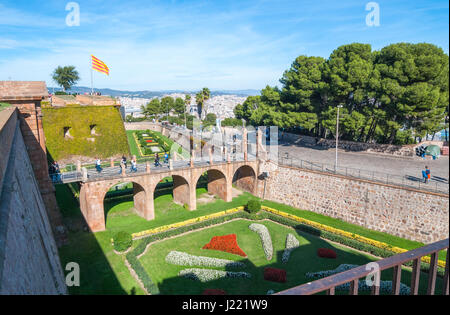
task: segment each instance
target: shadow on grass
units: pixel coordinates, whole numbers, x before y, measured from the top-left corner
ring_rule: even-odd
[[[78,263],[80,268],[80,287],[68,287],[70,294],[103,294],[122,295],[135,293],[136,289],[132,287],[131,292],[126,292],[121,285],[106,256],[104,250],[106,246],[110,246],[109,235],[103,232],[95,234],[90,232],[87,227],[87,224],[79,209],[78,202],[71,189],[66,185],[58,185],[56,188],[56,197],[63,216],[63,220],[68,232],[68,244],[59,248],[59,253],[62,265],[63,266],[70,262]]]

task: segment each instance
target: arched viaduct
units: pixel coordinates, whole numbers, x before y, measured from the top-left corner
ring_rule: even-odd
[[[89,180],[81,183],[80,200],[80,207],[83,215],[91,231],[96,232],[105,230],[104,198],[111,187],[120,183],[132,182],[134,191],[134,206],[138,214],[147,220],[155,219],[154,198],[154,192],[159,182],[167,177],[173,177],[173,192],[174,202],[182,205],[187,204],[191,211],[197,209],[196,198],[196,190],[197,182],[203,174],[208,173],[208,193],[216,195],[228,203],[232,200],[232,184],[251,193],[256,194],[258,181],[259,161],[239,161],[188,167],[180,169],[167,170],[167,172],[139,173],[132,176],[117,176],[113,178]]]

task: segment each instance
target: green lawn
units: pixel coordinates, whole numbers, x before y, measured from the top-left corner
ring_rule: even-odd
[[[0,111],[1,111],[6,108],[12,106],[10,104],[6,103],[0,103]]]
[[[288,213],[319,223],[339,229],[356,234],[397,247],[410,250],[424,246],[425,244],[418,242],[405,239],[385,233],[372,230],[337,219],[326,216],[313,212],[294,208],[286,205],[266,200],[263,201],[263,205]],[[446,251],[441,251],[439,255],[439,259],[444,260],[446,259]]]
[[[194,218],[226,210],[246,204],[249,199],[254,198],[251,194],[245,192],[228,203],[220,199],[216,198],[214,202],[197,206],[197,211],[190,211],[183,208],[183,206],[173,203],[172,189],[168,188],[157,191],[154,202],[155,208],[155,220],[148,221],[139,216],[132,211],[133,203],[132,197],[127,197],[120,199],[116,199],[105,203],[106,222],[106,226],[109,231],[126,231],[130,233],[134,233]],[[204,187],[197,189],[197,199],[200,195],[208,193]]]
[[[133,233],[245,205],[252,195],[244,193],[229,203],[217,199],[212,203],[199,205],[197,211],[187,211],[181,206],[174,204],[171,189],[158,189],[155,198],[155,221],[146,221],[132,212],[133,203],[131,195],[105,201],[106,231],[92,234],[83,231],[83,219],[76,199],[73,194],[78,192],[76,185],[72,185],[73,189],[69,189],[69,185],[56,185],[57,199],[65,224],[68,228],[68,244],[58,249],[63,267],[69,262],[76,262],[80,264],[81,272],[81,288],[69,288],[70,294],[144,294],[143,290],[129,272],[124,263],[124,256],[115,255],[110,241],[115,232],[124,230]],[[264,265],[280,266],[280,252],[283,248],[288,228],[269,222],[271,232],[278,255],[272,262],[265,262],[261,253],[260,242],[246,241],[257,237],[256,233],[250,231],[244,223],[233,222],[230,229],[227,224],[152,245],[149,252],[142,259],[150,275],[158,284],[162,293],[173,294],[183,288],[182,293],[200,293],[205,287],[174,277],[180,267],[165,267],[161,269],[165,255],[170,248],[186,251],[192,254],[200,254],[200,248],[207,243],[212,236],[237,233],[240,247],[249,255],[250,270],[257,282],[248,283],[244,280],[237,280],[240,284],[236,287],[226,287],[226,283],[218,282],[211,283],[209,287],[222,288],[234,294],[240,294],[247,289],[256,294],[265,294],[269,289],[278,290],[305,282],[303,270],[316,271],[335,268],[342,263],[363,264],[376,259],[369,256],[328,242],[301,232],[295,232],[302,244],[302,250],[293,253],[292,260],[287,269],[289,282],[284,285],[273,283],[268,284],[261,280],[262,270]],[[382,233],[376,232],[307,211],[298,210],[287,206],[265,201],[265,205],[334,227],[342,229],[408,249],[420,246],[420,243],[405,240]],[[319,260],[314,253],[320,247],[335,247],[338,251],[338,260]],[[207,256],[216,257],[230,257],[229,254],[211,251]],[[410,273],[406,268],[402,275],[404,283],[409,285]],[[205,186],[199,185],[197,196],[206,193]],[[388,271],[382,276],[389,280],[393,271]],[[421,281],[421,286],[425,286],[427,281],[426,276]],[[180,283],[190,283],[189,287],[184,288]],[[440,281],[435,292],[440,292]],[[161,275],[155,274],[155,270],[160,270]]]
[[[267,261],[263,251],[259,236],[247,227],[253,222],[244,220],[236,220],[222,225],[191,233],[150,245],[145,255],[139,259],[153,281],[159,288],[161,294],[181,294],[196,295],[200,294],[206,289],[224,289],[228,294],[239,295],[265,295],[270,288],[276,292],[286,289],[311,281],[305,277],[306,272],[313,272],[334,269],[341,264],[353,264],[362,265],[377,260],[370,256],[342,246],[337,245],[301,232],[298,232],[270,221],[259,221],[269,229],[274,247],[274,255],[271,261]],[[176,266],[166,262],[165,258],[171,250],[182,251],[193,255],[204,256],[244,262],[248,268],[236,271],[247,271],[252,275],[252,279],[222,279],[204,283],[177,276],[180,270],[193,267]],[[200,249],[215,236],[227,235],[236,233],[239,246],[248,255],[246,259],[235,255],[218,251]],[[264,267],[272,267],[287,270],[287,282],[282,284],[263,280]],[[285,265],[280,261],[285,245],[287,233],[293,233],[300,242],[300,247],[292,252],[289,262]],[[317,253],[318,248],[331,248],[337,252],[338,259],[318,258]],[[405,268],[402,274],[402,282],[409,286],[410,271]],[[426,293],[427,275],[421,274],[421,293]],[[392,280],[392,271],[387,271],[382,274],[382,280]],[[228,270],[224,268],[210,268],[208,269]],[[440,292],[441,285],[439,281],[437,291]]]

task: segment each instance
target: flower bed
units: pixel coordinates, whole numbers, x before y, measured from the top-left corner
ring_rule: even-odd
[[[363,236],[335,228],[319,223],[302,218],[288,213],[265,206],[260,207],[266,211],[275,214],[307,225],[325,231],[351,239],[369,245],[398,254],[403,253],[408,251],[408,250],[393,246],[386,243],[370,239]],[[421,258],[421,260],[429,264],[431,261],[430,257],[426,256]],[[445,261],[441,260],[438,260],[438,265],[443,268],[445,268]]]
[[[219,289],[205,289],[202,294],[203,295],[226,295],[226,291]]]
[[[233,254],[238,255],[243,257],[247,257],[247,256],[243,250],[238,246],[236,234],[230,234],[232,235],[221,236],[217,236],[213,237],[209,243],[205,245],[202,249],[208,249],[222,251]]]
[[[207,269],[198,269],[194,268],[192,269],[185,269],[180,271],[178,275],[194,280],[202,282],[206,282],[219,279],[226,278],[241,278],[250,279],[252,274],[245,272],[236,272],[226,271]]]
[[[317,280],[323,278],[339,273],[358,267],[360,266],[356,265],[346,264],[342,264],[335,269],[331,270],[322,271],[311,273],[306,273],[306,277],[313,280]],[[380,281],[380,294],[392,294],[392,281]],[[358,292],[371,292],[372,287],[367,285],[366,281],[358,281]],[[400,295],[410,295],[410,287],[400,282]],[[348,291],[350,288],[350,283],[346,283],[341,285],[340,285],[335,288],[337,290]]]
[[[290,257],[291,252],[296,248],[298,248],[300,244],[297,238],[293,235],[289,233],[287,236],[286,241],[286,248],[283,253],[282,257],[282,261],[283,263],[287,263]]]
[[[318,248],[317,254],[319,257],[324,258],[336,259],[337,257],[337,255],[335,251],[331,249],[321,248],[319,250]]]
[[[267,227],[261,224],[254,223],[249,226],[249,229],[255,232],[260,236],[264,252],[266,257],[269,261],[272,259],[273,255],[273,247],[271,237]]]
[[[217,218],[238,212],[244,209],[242,207],[238,207],[232,209],[212,214],[200,217],[195,218],[188,220],[160,227],[144,231],[132,234],[133,239],[143,238],[151,235],[163,232],[185,226]]]
[[[237,262],[229,260],[208,257],[196,256],[192,255],[182,252],[175,251],[171,251],[166,257],[166,262],[176,265],[185,266],[194,266],[217,267],[240,268],[246,268],[245,264],[241,262]]]
[[[287,282],[286,281],[286,270],[268,267],[264,269],[264,279],[268,281],[283,283]]]

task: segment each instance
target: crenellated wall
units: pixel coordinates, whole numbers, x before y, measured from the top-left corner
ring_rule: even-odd
[[[14,108],[0,112],[0,205],[0,294],[66,294],[67,291],[55,241],[43,198],[40,191],[20,127],[19,111]]]

